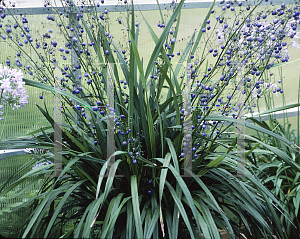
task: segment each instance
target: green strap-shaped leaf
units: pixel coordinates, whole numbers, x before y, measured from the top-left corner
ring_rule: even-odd
[[[276,155],[280,157],[282,159],[289,165],[295,169],[300,172],[300,166],[293,161],[284,151],[282,151],[276,147],[274,147],[259,140],[255,138],[248,135],[244,135],[246,139],[247,138],[257,142],[261,145],[265,147],[271,151]]]
[[[51,196],[56,196],[61,192],[57,192],[53,193],[52,189],[51,191],[49,191],[45,198],[43,200],[36,209],[33,214],[30,221],[25,230],[22,236],[22,238],[25,238],[28,234],[33,226],[34,224],[35,226],[36,221],[40,215],[41,215],[42,211],[47,203]]]
[[[196,209],[192,198],[191,192],[188,188],[186,184],[181,176],[182,175],[178,175],[178,171],[177,173],[175,169],[171,164],[169,164],[169,168],[172,173],[176,179],[180,186],[187,200],[188,200],[189,206],[195,218],[198,229],[199,230],[201,230],[201,224],[198,218],[196,213]],[[164,159],[160,158],[158,158],[156,159],[162,163],[164,163]],[[167,184],[168,182],[166,181],[165,183]]]
[[[82,152],[86,152],[84,146],[76,139],[64,128],[61,129],[68,135],[68,137],[79,147]]]
[[[127,214],[126,225],[126,238],[133,238],[133,236],[135,232],[135,228],[133,224],[133,215],[132,200],[131,200],[129,201],[128,201],[126,210]]]
[[[174,189],[168,181],[166,181],[166,185],[168,188],[178,208],[188,229],[190,233],[190,237],[193,239],[195,239],[195,237],[193,232],[187,215],[182,203],[179,199]]]
[[[90,203],[85,210],[85,211],[78,224],[76,228],[76,230],[74,234],[74,238],[79,238],[80,233],[82,229],[82,227],[85,221],[86,217],[90,210],[93,205],[94,204]]]
[[[130,197],[124,198],[122,202],[115,212],[114,213],[111,218],[109,222],[109,223],[106,228],[104,228],[105,230],[101,237],[102,238],[113,238],[111,237],[106,236],[110,234],[111,234],[112,236],[115,225],[115,224],[120,214],[121,210],[127,202],[128,200],[132,198],[131,195]]]
[[[84,228],[83,235],[83,236],[88,237],[90,236],[90,231],[96,220],[97,216],[96,215],[98,211],[99,213],[101,209],[103,204],[107,198],[108,194],[110,193],[115,174],[119,165],[122,160],[119,159],[111,166],[107,179],[105,186],[105,188],[103,194],[101,194],[100,198],[96,199],[95,203],[87,217],[87,221]],[[100,186],[104,177],[102,176],[105,172],[106,171],[102,172],[103,168],[101,170],[101,175],[99,175],[99,182],[98,180],[97,191],[100,190]],[[108,162],[112,156],[118,154],[116,153],[123,154],[119,152],[115,152],[109,159]]]
[[[131,46],[132,46],[135,57],[135,60],[137,64],[139,71],[140,75],[144,88],[146,99],[147,119],[148,127],[150,138],[151,149],[152,157],[155,157],[156,153],[155,146],[156,145],[155,140],[155,136],[153,122],[152,116],[149,104],[147,93],[146,80],[141,62],[140,58],[135,41],[134,37],[132,34],[131,30],[129,28],[129,32],[131,36]]]
[[[164,169],[162,169],[161,172],[159,183],[159,200],[161,206],[161,204],[162,196],[165,183],[168,170],[168,168]],[[171,155],[172,154],[168,153],[167,154],[164,161],[163,166],[164,167],[168,167],[170,163]]]
[[[174,22],[184,2],[184,0],[181,0],[180,2],[173,13],[165,27],[163,32],[160,37],[157,43],[149,60],[149,61],[145,74],[145,78],[147,79],[155,63],[154,62],[157,58],[160,52],[161,52],[161,47],[162,49],[165,40],[169,33],[170,29]]]
[[[206,122],[207,121],[211,120],[214,121],[225,121],[238,124],[240,125],[244,125],[244,126],[249,128],[255,130],[273,137],[282,141],[288,144],[288,145],[292,145],[298,148],[300,148],[295,144],[285,138],[282,137],[277,134],[263,128],[255,125],[246,121],[235,119],[223,116],[216,116],[212,115],[205,117]]]
[[[207,164],[205,169],[201,169],[198,173],[197,175],[201,177],[202,176],[208,172],[209,172],[211,168],[215,168],[216,167],[222,162],[225,157],[225,155],[221,155],[219,156],[209,163]]]
[[[53,216],[52,216],[50,221],[47,227],[46,231],[44,235],[44,238],[48,238],[47,237],[54,223],[57,218],[58,215],[66,201],[69,199],[71,193],[78,187],[82,184],[88,180],[86,179],[87,180],[82,180],[78,182],[74,185],[68,190],[60,201],[56,208],[55,209]]]
[[[144,237],[142,225],[141,218],[140,210],[139,206],[138,193],[137,176],[136,175],[132,175],[131,178],[131,186],[132,204],[134,217],[137,236],[138,239],[143,239]]]
[[[176,151],[172,142],[169,138],[165,138],[168,144],[170,152],[171,152],[172,157],[174,165],[175,168],[178,173],[179,174],[180,174],[178,160],[176,153]]]

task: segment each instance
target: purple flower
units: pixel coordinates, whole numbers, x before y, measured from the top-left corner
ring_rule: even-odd
[[[0,91],[2,95],[2,98],[0,99],[0,103],[6,103],[10,104],[13,108],[13,110],[19,108],[20,106],[24,107],[28,102],[27,100],[28,96],[24,87],[25,82],[22,81],[23,77],[23,73],[20,71],[15,70],[17,69],[11,69],[5,66],[4,68],[0,63]]]

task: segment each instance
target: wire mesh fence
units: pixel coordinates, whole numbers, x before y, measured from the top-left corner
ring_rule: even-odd
[[[19,189],[7,193],[6,197],[0,198],[0,234],[5,237],[11,238],[13,237],[17,237],[28,214],[29,207],[22,208],[15,211],[12,209],[14,209],[26,202],[36,193],[41,185],[40,183],[29,185],[29,183],[25,181]],[[11,181],[3,188],[3,190],[10,185],[21,176],[16,174],[20,167],[32,160],[32,155],[28,154],[24,155],[15,155],[4,159],[0,159],[0,187],[10,178],[12,177]],[[22,193],[18,194],[18,190],[26,189]],[[29,169],[23,173],[28,173],[30,169]]]

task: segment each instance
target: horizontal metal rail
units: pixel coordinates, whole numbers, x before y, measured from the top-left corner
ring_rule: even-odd
[[[247,117],[251,117],[255,119],[258,120],[262,121],[266,121],[268,120],[270,116],[275,119],[280,119],[286,117],[295,117],[299,114],[298,111],[297,106],[296,108],[288,109],[283,111],[279,111],[274,113],[266,114],[259,116],[258,117],[257,113],[252,115],[254,116],[252,117],[251,114],[244,115]]]
[[[20,8],[7,8],[11,14],[15,15],[19,15],[20,13],[28,15],[54,14],[56,12],[50,7],[31,7],[29,8],[24,7]],[[131,4],[125,5],[126,4],[118,5],[112,5],[107,4],[96,7],[97,12],[103,12],[106,8],[110,12],[122,12],[127,11],[131,9]],[[187,2],[183,4],[182,9],[208,8],[210,8],[213,2],[205,0],[206,1],[191,2]],[[155,3],[152,4],[146,3],[144,4],[134,4],[134,9],[142,11],[148,11],[159,10],[159,6]],[[296,0],[276,0],[270,1],[266,2],[264,1],[259,5],[279,5],[283,2],[288,5],[288,4],[293,4],[300,1]],[[178,3],[173,4],[171,3],[160,3],[160,7],[162,10],[169,9]],[[241,1],[245,7],[245,5],[255,5],[260,1]],[[215,3],[215,7],[221,7],[225,5],[223,3],[221,5],[219,1]],[[64,7],[57,7],[58,12],[64,12]],[[85,7],[91,7],[90,5]]]

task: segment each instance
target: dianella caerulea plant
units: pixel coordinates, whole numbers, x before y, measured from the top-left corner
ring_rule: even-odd
[[[274,85],[273,78],[263,77],[264,72],[271,71],[272,67],[288,63],[290,39],[297,35],[299,13],[298,6],[269,6],[258,12],[261,2],[244,3],[232,1],[220,1],[221,7],[215,8],[213,3],[199,29],[189,39],[184,49],[178,50],[176,46],[184,1],[172,2],[168,21],[161,12],[158,26],[162,32],[157,35],[145,17],[137,21],[133,2],[123,1],[128,10],[125,19],[115,19],[120,24],[124,24],[127,33],[125,46],[118,43],[109,31],[111,20],[107,9],[99,10],[104,2],[66,0],[61,2],[63,8],[56,8],[56,2],[43,5],[50,12],[45,19],[56,24],[61,39],[54,39],[53,28],[39,38],[32,34],[29,18],[22,14],[20,21],[12,14],[13,8],[8,6],[1,8],[1,35],[7,44],[17,49],[22,57],[18,62],[11,56],[5,63],[18,65],[36,80],[24,79],[27,85],[53,92],[57,91],[57,79],[62,99],[62,114],[67,123],[63,125],[61,136],[63,171],[58,177],[44,177],[55,171],[55,163],[36,167],[9,186],[3,185],[1,196],[27,179],[45,180],[38,195],[25,203],[31,205],[28,218],[20,235],[24,237],[143,238],[202,238],[220,238],[220,230],[225,230],[231,239],[241,235],[248,238],[288,238],[278,216],[290,218],[278,199],[271,194],[255,177],[236,177],[236,139],[233,135],[237,124],[245,126],[282,141],[291,148],[298,148],[295,144],[267,129],[240,119],[242,108],[253,109],[253,102],[271,88],[273,94],[283,93],[282,89]],[[2,143],[0,147],[48,148],[51,152],[45,159],[54,161],[55,132],[45,132],[42,127],[40,133],[26,140]],[[138,40],[141,23],[147,28],[155,45],[149,59],[145,60],[138,49]],[[108,156],[108,124],[113,115],[115,154]],[[114,106],[108,104],[108,79],[114,77]],[[51,116],[47,108],[36,105],[55,129],[59,124]],[[280,149],[269,147],[270,153],[275,153],[287,163],[294,166],[293,160],[282,156]],[[185,176],[185,158],[189,154],[193,165]],[[78,58],[77,64],[67,65],[71,53]],[[54,71],[60,61],[61,79],[56,78]],[[37,162],[31,162],[21,170],[31,169]],[[39,61],[34,61],[28,53],[30,48]],[[190,102],[185,101],[185,92],[190,92]],[[252,150],[248,149],[244,151],[245,161]],[[116,160],[113,165],[109,162],[113,156]],[[190,133],[184,134],[187,127]]]

